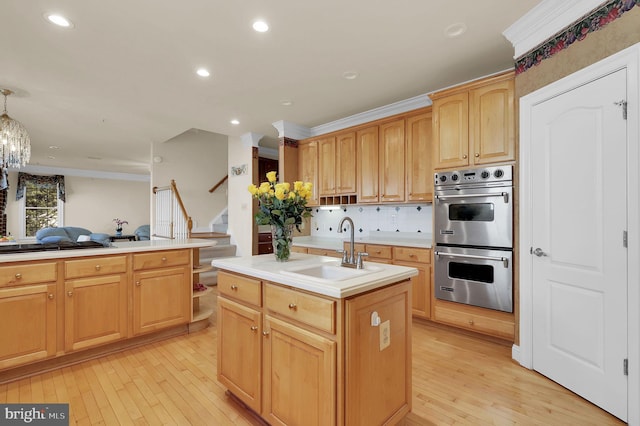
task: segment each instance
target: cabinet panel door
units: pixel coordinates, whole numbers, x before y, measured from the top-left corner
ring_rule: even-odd
[[[191,313],[191,274],[190,267],[178,267],[174,268],[165,268],[134,273],[133,300],[133,331],[135,335],[153,331],[176,325],[186,324],[190,321]]]
[[[264,392],[263,417],[272,425],[327,425],[336,424],[336,343],[320,336],[278,320],[269,316],[265,316],[265,331],[269,333],[264,340],[264,353],[263,386]]]
[[[218,303],[217,378],[225,386],[255,412],[259,413],[261,409],[261,391],[262,335],[261,313],[257,311],[219,296]]]
[[[337,166],[336,173],[336,194],[356,194],[356,132],[350,132],[345,134],[336,135],[336,162]]]
[[[9,288],[0,290],[0,342],[0,369],[8,368],[54,356],[56,352],[56,302],[55,298],[56,288],[55,284],[30,286]]]
[[[336,185],[335,181],[336,167],[336,142],[334,136],[318,140],[319,158],[319,172],[320,196],[327,195],[332,195],[336,194]]]
[[[71,351],[96,346],[127,337],[127,315],[128,311],[126,285],[126,274],[112,275],[65,281],[65,351]]]
[[[468,93],[465,92],[434,100],[432,109],[433,117],[433,165],[434,169],[439,169],[464,166],[469,166],[468,152],[469,146],[469,106]]]
[[[350,375],[345,388],[346,424],[365,425],[396,424],[411,408],[411,345],[410,284],[408,281],[351,299],[346,302],[346,357],[345,370]],[[371,325],[372,311],[376,311],[382,323],[377,326]]]
[[[470,91],[470,116],[469,120],[470,130],[470,150],[475,164],[482,164],[515,160],[515,129],[514,106],[514,79],[509,79]]]
[[[307,206],[315,206],[319,205],[318,171],[318,142],[315,141],[300,143],[299,148],[298,166],[299,168],[299,180],[312,183],[312,196],[308,199]]]
[[[357,184],[358,198],[358,203],[376,203],[379,201],[378,184],[378,160],[379,156],[378,137],[378,126],[373,126],[357,132],[357,150],[358,168],[357,172],[358,180]]]
[[[432,114],[429,112],[415,116],[406,118],[407,140],[407,171],[407,201],[433,201],[433,175],[432,158],[433,152],[431,140],[432,140]]]
[[[399,202],[405,200],[405,121],[403,119],[379,125],[379,170],[380,202]]]
[[[411,277],[412,289],[412,315],[418,317],[428,319],[431,317],[431,269],[430,265],[422,263],[407,262],[401,261],[394,261],[393,264],[404,266],[417,268],[418,272],[418,276]]]

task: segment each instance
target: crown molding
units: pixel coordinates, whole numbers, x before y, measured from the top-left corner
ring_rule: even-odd
[[[282,120],[272,123],[272,126],[277,129],[279,138],[284,138],[284,137],[296,140],[300,140],[305,139],[311,136],[310,129],[306,127],[290,122]]]
[[[370,110],[314,127],[310,129],[310,136],[316,136],[344,129],[350,127],[373,121],[420,108],[429,106],[433,103],[425,93],[405,100],[400,101]]]
[[[607,2],[602,0],[566,0],[562,1],[552,0],[544,0],[504,31],[503,35],[513,44],[515,52],[514,58],[518,58],[536,47],[584,16]]]
[[[71,176],[90,178],[107,179],[144,182],[150,182],[150,175],[111,172],[91,170],[55,167],[31,165],[27,165],[23,168],[19,169],[15,169],[15,173],[21,171],[34,174],[43,174]],[[13,169],[9,171],[14,171]]]

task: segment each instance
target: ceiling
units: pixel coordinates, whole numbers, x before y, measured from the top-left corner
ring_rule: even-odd
[[[8,98],[7,113],[27,127],[32,143],[31,165],[149,174],[152,142],[164,142],[193,128],[237,137],[248,132],[266,135],[260,143],[277,147],[278,134],[272,123],[283,120],[307,127],[315,126],[513,67],[513,48],[501,33],[541,0],[407,0],[243,1],[200,0],[170,1],[166,0],[1,0],[0,5],[0,86],[17,92]],[[75,24],[70,30],[54,26],[43,17],[48,11],[63,14]],[[466,33],[454,38],[445,35],[446,27],[463,22],[467,28]],[[254,32],[251,25],[258,17],[267,21],[271,29],[265,33]],[[212,74],[206,78],[195,75],[196,68],[206,67]],[[358,77],[350,80],[343,77],[344,72],[356,72]],[[281,105],[284,100],[292,101],[290,106]],[[238,125],[230,124],[231,119],[240,120]]]

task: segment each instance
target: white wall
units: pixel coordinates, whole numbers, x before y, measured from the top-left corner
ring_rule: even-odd
[[[224,135],[193,129],[164,142],[156,142],[152,146],[151,186],[164,187],[169,186],[172,179],[176,182],[177,187],[188,214],[193,218],[193,231],[210,231],[211,221],[227,206],[227,183],[224,184],[213,193],[207,192],[228,173],[227,160],[228,137]]]
[[[228,181],[229,197],[228,213],[229,217],[229,232],[232,236],[232,243],[237,246],[236,256],[251,256],[252,252],[252,232],[254,220],[252,209],[252,200],[251,195],[248,191],[248,187],[252,182],[252,145],[243,143],[239,138],[229,137],[228,146],[228,161],[229,167],[234,166],[240,166],[244,164],[248,166],[246,174],[237,176],[230,176]]]
[[[131,233],[140,225],[149,223],[149,182],[122,180],[105,178],[70,176],[65,174],[66,200],[64,207],[64,225],[83,227],[94,232],[114,234],[115,230],[113,219],[118,218],[130,222],[122,228],[124,233]],[[20,204],[16,200],[17,178],[18,172],[10,172],[7,208],[7,231],[18,238],[24,237],[19,234],[20,227]],[[57,174],[64,174],[64,170],[60,170]]]

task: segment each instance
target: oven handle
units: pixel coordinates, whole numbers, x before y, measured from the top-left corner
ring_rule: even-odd
[[[494,261],[498,261],[502,262],[505,268],[508,268],[508,262],[509,262],[508,258],[504,257],[483,256],[466,254],[444,253],[445,252],[435,251],[435,256],[444,256],[453,257],[466,258],[486,260]]]
[[[500,193],[481,194],[451,195],[436,195],[437,200],[457,199],[466,198],[476,198],[499,197],[503,197],[505,204],[509,202],[509,192],[502,192]]]

